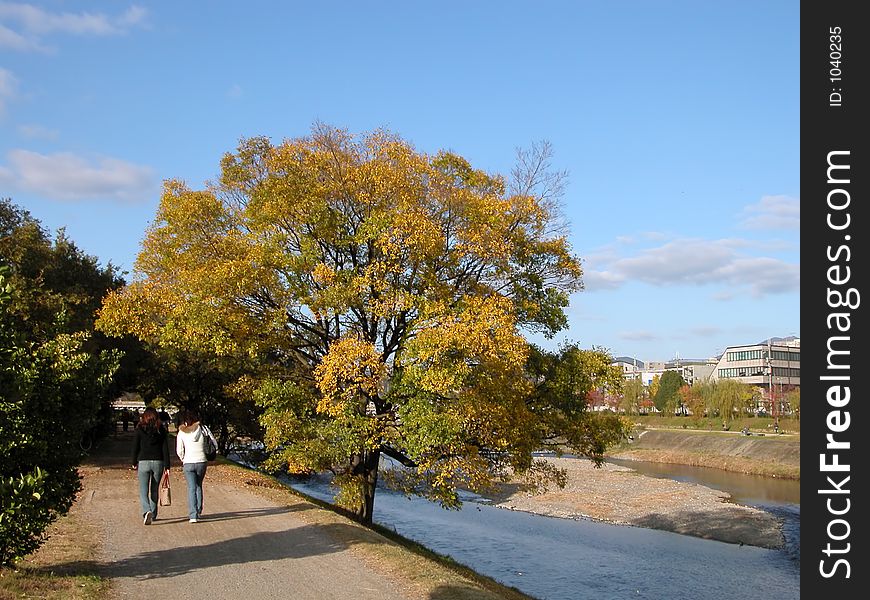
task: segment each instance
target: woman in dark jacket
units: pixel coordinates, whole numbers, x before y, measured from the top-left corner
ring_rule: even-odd
[[[170,468],[170,462],[168,444],[168,434],[166,430],[161,424],[157,411],[150,407],[145,410],[136,427],[132,455],[133,468],[138,470],[139,493],[144,525],[149,525],[157,516],[158,508],[159,486],[164,470],[168,472]]]

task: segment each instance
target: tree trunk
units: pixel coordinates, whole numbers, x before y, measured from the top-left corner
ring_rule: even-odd
[[[356,512],[357,517],[360,522],[367,525],[371,525],[373,514],[376,486],[378,479],[378,470],[380,454],[379,450],[362,452],[358,466],[358,474],[361,479],[362,489],[362,498],[359,506]]]

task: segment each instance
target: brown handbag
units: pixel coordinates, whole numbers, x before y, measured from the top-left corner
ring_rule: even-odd
[[[159,506],[171,506],[171,494],[169,472],[165,470],[161,479],[159,490]]]

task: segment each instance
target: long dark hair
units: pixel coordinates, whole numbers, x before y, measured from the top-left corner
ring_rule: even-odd
[[[188,426],[192,425],[200,420],[198,414],[194,410],[186,409],[181,411],[178,416],[178,421],[181,425]]]
[[[137,427],[148,433],[152,433],[156,432],[160,429],[161,423],[157,411],[152,407],[147,407],[138,421]]]

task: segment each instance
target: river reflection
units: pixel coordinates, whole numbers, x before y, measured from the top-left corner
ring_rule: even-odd
[[[800,505],[800,481],[794,480],[757,476],[731,472],[713,468],[608,458],[607,462],[630,468],[644,475],[696,483],[729,493],[735,502],[743,504],[764,505],[787,504]]]
[[[448,511],[423,499],[406,497],[386,489],[379,489],[375,503],[376,522],[497,580],[543,600],[626,599],[712,600],[743,599],[748,595],[772,599],[799,599],[799,576],[797,563],[784,552],[712,541],[655,530],[541,516],[469,502],[459,511]],[[315,478],[303,483],[291,483],[299,491],[331,502],[334,492],[325,478]]]

